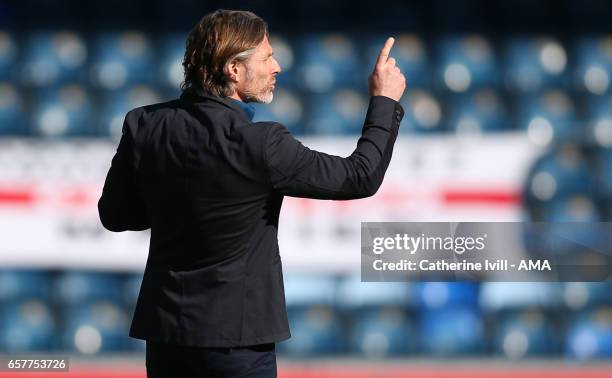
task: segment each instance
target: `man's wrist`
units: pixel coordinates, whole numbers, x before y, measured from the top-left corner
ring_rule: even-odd
[[[394,125],[398,127],[404,115],[404,112],[403,108],[399,102],[389,97],[380,95],[372,95],[370,101],[366,122],[367,123],[369,122],[373,124],[389,126]],[[391,123],[389,122],[390,118],[391,114]]]

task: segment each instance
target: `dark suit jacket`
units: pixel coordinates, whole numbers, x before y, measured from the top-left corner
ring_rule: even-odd
[[[104,227],[113,232],[151,229],[149,254],[130,332],[132,337],[179,345],[209,347],[231,347],[281,341],[290,337],[285,304],[282,271],[277,239],[278,220],[283,196],[344,200],[371,197],[380,186],[391,158],[403,110],[397,101],[381,96],[371,98],[362,134],[353,153],[345,158],[310,150],[293,137],[283,125],[272,122],[251,123],[242,109],[233,100],[186,92],[178,100],[136,108],[127,114],[123,127],[123,134],[109,170],[98,205],[99,215]]]

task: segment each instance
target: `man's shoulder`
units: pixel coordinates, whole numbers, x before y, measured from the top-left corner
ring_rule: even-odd
[[[256,128],[260,130],[265,130],[267,131],[271,129],[280,127],[284,127],[283,125],[277,122],[273,121],[252,121],[249,127],[252,128]]]
[[[289,133],[288,129],[280,123],[272,121],[255,121],[257,122],[252,122],[245,127],[241,127],[236,130],[252,139],[262,140],[267,140],[275,135],[285,133]]]
[[[288,132],[288,129],[282,124],[278,122],[272,121],[257,121],[250,124],[250,129],[255,129],[266,134],[273,132],[286,131]]]
[[[174,112],[183,107],[178,99],[173,99],[173,100],[157,103],[150,104],[137,107],[132,109],[128,112],[128,116],[140,116],[144,114],[163,114],[169,112]]]

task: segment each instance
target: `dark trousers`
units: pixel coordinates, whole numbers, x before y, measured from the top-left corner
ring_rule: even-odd
[[[181,378],[185,377],[194,378],[277,378],[277,372],[275,344],[271,343],[245,347],[223,348],[211,348],[179,346],[163,344],[147,341],[146,346],[146,369],[148,378],[159,378],[164,377]]]

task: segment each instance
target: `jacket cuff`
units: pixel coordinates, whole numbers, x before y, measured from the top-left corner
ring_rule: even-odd
[[[400,103],[386,96],[371,96],[368,111],[366,118],[366,125],[371,124],[388,127],[398,128],[404,115],[404,111]]]

